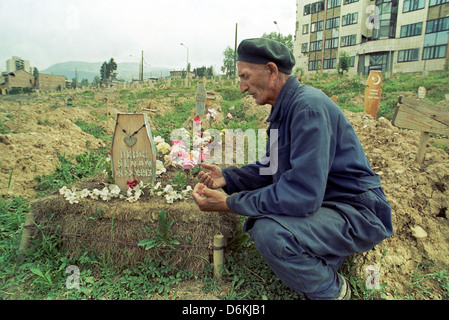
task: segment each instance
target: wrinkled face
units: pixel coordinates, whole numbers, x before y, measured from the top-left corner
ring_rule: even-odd
[[[273,85],[272,81],[270,77],[270,71],[266,65],[249,63],[241,61],[237,61],[238,75],[240,79],[240,89],[242,93],[248,92],[249,95],[253,96],[255,100],[258,105],[272,104],[274,96],[273,95]]]

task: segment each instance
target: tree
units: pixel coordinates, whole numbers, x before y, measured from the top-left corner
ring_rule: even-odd
[[[38,69],[39,68],[35,67],[33,69],[33,75],[36,79],[38,77],[39,73]]]
[[[99,76],[95,76],[92,83],[95,87],[97,87],[101,84],[101,80]]]
[[[338,72],[341,74],[343,74],[349,70],[350,65],[350,61],[351,59],[348,53],[344,51],[341,51],[339,55],[339,59],[337,67]]]
[[[221,68],[221,71],[226,75],[234,75],[234,50],[229,46],[228,46],[223,53],[224,56],[223,65]]]
[[[278,41],[285,45],[289,50],[293,51],[293,36],[291,35],[283,36],[282,34],[274,32],[273,32],[269,34],[264,33],[262,36],[262,38],[264,38]]]
[[[117,70],[117,65],[112,57],[108,62],[105,61],[102,65],[100,70],[101,82],[103,84],[107,86],[109,82],[109,80],[113,80],[117,78],[117,73],[113,71]]]
[[[89,85],[88,79],[83,79],[81,82],[81,87],[88,87]]]

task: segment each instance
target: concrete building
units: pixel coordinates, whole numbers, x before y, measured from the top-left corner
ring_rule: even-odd
[[[33,72],[32,68],[30,67],[30,63],[28,60],[24,60],[19,57],[13,55],[12,59],[7,59],[6,64],[7,72],[13,72],[19,70],[23,70],[32,74]]]
[[[294,53],[296,60],[296,68],[301,68],[305,74],[319,70],[327,72],[336,72],[340,53],[344,50],[351,58],[349,74],[357,74],[368,75],[371,70],[380,70],[384,73],[432,71],[438,71],[443,70],[449,56],[448,45],[449,23],[449,0],[297,0],[297,14],[296,31],[294,45]]]
[[[0,88],[3,95],[7,90],[15,88],[34,88],[35,84],[35,79],[33,75],[23,70],[19,70],[7,73],[0,76]]]
[[[64,89],[66,86],[66,80],[65,76],[57,75],[51,75],[47,74],[39,73],[37,79],[36,77],[36,82],[35,86],[37,90],[38,89],[42,91],[54,91],[58,89]]]

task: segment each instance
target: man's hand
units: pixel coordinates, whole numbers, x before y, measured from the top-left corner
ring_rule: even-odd
[[[226,186],[226,181],[223,175],[222,171],[218,166],[214,165],[207,164],[203,162],[201,165],[203,169],[209,170],[209,172],[205,172],[201,171],[198,174],[198,178],[199,182],[205,185],[209,188],[214,189],[222,188],[222,187]]]
[[[227,207],[226,201],[227,195],[223,192],[215,190],[210,189],[202,183],[199,183],[195,185],[192,195],[194,199],[201,211],[208,211],[229,212],[233,212]]]

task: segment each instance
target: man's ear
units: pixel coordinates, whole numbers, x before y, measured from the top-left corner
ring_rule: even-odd
[[[272,79],[274,79],[278,76],[279,72],[278,68],[276,64],[272,62],[268,62],[266,65],[268,69],[269,74]]]

